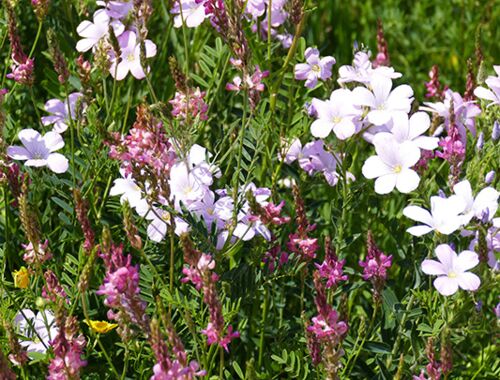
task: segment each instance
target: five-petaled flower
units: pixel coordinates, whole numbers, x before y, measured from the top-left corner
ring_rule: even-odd
[[[478,276],[472,273],[466,272],[470,269],[474,268],[479,262],[478,255],[472,251],[464,251],[458,254],[447,244],[442,244],[436,247],[435,252],[439,261],[431,260],[424,260],[421,266],[423,272],[429,275],[437,275],[438,277],[434,280],[433,284],[440,294],[447,296],[454,294],[460,288],[466,290],[474,291],[478,289],[480,285],[480,280]]]
[[[61,153],[53,153],[64,146],[64,142],[61,136],[55,132],[49,132],[42,136],[35,129],[24,129],[19,132],[18,136],[24,146],[9,146],[7,150],[8,157],[18,160],[26,160],[25,166],[30,166],[39,167],[48,166],[50,170],[56,173],[63,173],[67,171],[68,167],[68,160]]]
[[[295,65],[295,79],[300,80],[306,80],[305,86],[312,89],[316,86],[319,80],[328,80],[332,75],[332,67],[336,62],[334,58],[330,56],[320,58],[319,50],[315,48],[307,48],[304,54],[307,63],[303,63]]]

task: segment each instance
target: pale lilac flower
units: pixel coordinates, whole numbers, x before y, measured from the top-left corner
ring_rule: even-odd
[[[140,59],[140,55],[141,48],[139,43],[138,43],[136,34],[132,31],[126,31],[117,38],[120,46],[121,51],[120,60],[116,57],[112,57],[112,63],[109,70],[111,75],[117,80],[123,80],[129,72],[137,79],[143,79],[146,75]],[[146,58],[150,58],[156,56],[156,45],[150,40],[146,39],[144,42],[145,48],[145,54]],[[149,66],[146,70],[149,71]]]
[[[132,0],[122,0],[120,1],[96,1],[97,5],[105,7],[106,12],[110,18],[117,19],[119,20],[127,17],[132,9],[133,9],[134,3]]]
[[[467,128],[475,137],[476,132],[475,123],[475,118],[481,113],[481,109],[472,101],[465,101],[460,94],[449,89],[444,92],[444,98],[442,102],[431,103],[429,102],[424,102],[424,106],[419,108],[422,110],[430,111],[444,118],[444,125],[446,128],[450,128],[451,116],[451,104],[453,103],[454,116],[455,124],[458,129],[461,141],[464,143],[466,142],[466,132]]]
[[[20,341],[21,346],[26,348],[27,352],[32,352],[45,353],[50,345],[50,341],[55,338],[58,332],[58,328],[55,326],[53,313],[48,310],[40,311],[36,314],[32,311],[28,309],[24,309],[15,316],[13,323],[17,328],[19,334],[28,339]]]
[[[358,105],[370,107],[367,116],[367,120],[371,123],[377,126],[383,125],[389,123],[395,114],[402,112],[409,114],[413,100],[413,91],[411,87],[407,85],[400,85],[391,91],[392,85],[392,80],[382,75],[375,75],[370,82],[372,91],[364,87],[358,87],[353,90],[354,103]]]
[[[378,178],[375,182],[375,192],[379,194],[389,194],[395,187],[402,193],[408,193],[416,189],[419,183],[420,179],[417,173],[410,168],[418,162],[420,155],[420,149],[411,142],[398,143],[392,135],[375,135],[374,141],[375,149],[378,155],[369,157],[365,162],[362,169],[363,175],[369,179]]]
[[[411,142],[422,150],[432,151],[438,147],[439,138],[426,136],[424,134],[430,127],[431,122],[429,116],[423,112],[416,112],[408,119],[408,114],[400,113],[393,116],[393,125],[391,129],[391,133],[399,144],[407,141]]]
[[[490,76],[486,79],[485,83],[488,85],[489,89],[482,87],[477,87],[474,91],[474,95],[479,98],[491,101],[487,107],[494,105],[500,105],[500,65],[495,65],[497,66],[493,66],[497,76]]]
[[[423,260],[421,267],[423,272],[429,275],[435,275],[439,276],[434,281],[434,286],[441,295],[448,296],[454,294],[460,288],[466,290],[474,291],[478,289],[480,285],[480,280],[478,276],[472,273],[466,272],[470,269],[474,268],[479,262],[478,256],[475,252],[469,251],[464,251],[458,254],[447,244],[442,244],[436,247],[435,252],[439,261],[431,260]]]
[[[177,0],[174,5],[170,12],[170,13],[175,15],[174,18],[174,27],[179,28],[185,23],[186,26],[190,28],[194,28],[202,24],[206,17],[211,16],[205,12],[205,6],[204,1],[194,0]]]
[[[76,50],[80,52],[85,52],[96,46],[100,41],[102,39],[108,36],[110,23],[113,28],[115,35],[118,36],[124,31],[124,25],[118,21],[112,21],[107,13],[104,9],[98,9],[93,16],[93,22],[86,20],[80,23],[77,28],[77,33],[82,39],[77,42]]]
[[[174,202],[175,207],[180,210],[181,202],[184,206],[189,207],[194,202],[202,199],[204,195],[208,190],[208,187],[197,178],[193,173],[189,171],[187,165],[183,162],[179,162],[172,167],[170,173],[170,184],[171,196]]]
[[[332,130],[338,139],[343,140],[349,138],[361,129],[361,120],[362,111],[360,108],[353,105],[353,97],[351,91],[347,89],[339,89],[332,92],[330,99],[324,101],[314,98],[311,103],[317,114],[317,118],[311,126],[311,133],[314,137],[323,138],[327,137]]]
[[[42,124],[45,126],[54,124],[53,132],[62,133],[67,130],[68,126],[70,123],[70,117],[73,121],[76,117],[76,108],[78,100],[82,97],[82,94],[78,92],[74,92],[68,96],[68,100],[62,101],[58,99],[51,99],[46,102],[44,107],[46,111],[52,115],[41,117]],[[69,108],[68,106],[68,102],[69,100]]]
[[[27,160],[25,164],[27,166],[41,167],[46,166],[55,173],[63,173],[67,171],[68,167],[68,160],[60,153],[53,152],[60,149],[65,145],[62,138],[57,132],[49,132],[42,136],[36,131],[32,129],[24,129],[19,132],[18,136],[24,146],[9,146],[7,150],[8,157],[18,160]]]
[[[251,15],[253,19],[257,19],[264,14],[268,0],[248,0],[247,3],[245,11],[246,13]]]
[[[493,218],[491,227],[489,227],[486,235],[487,261],[488,265],[495,271],[500,271],[500,260],[498,260],[496,256],[500,251],[500,218]],[[474,233],[465,230],[461,232],[463,236],[468,236],[470,233],[475,235],[474,239],[470,242],[469,249],[471,250],[475,250],[478,248],[479,238],[479,232]]]
[[[431,204],[431,210],[430,212],[421,207],[412,205],[406,207],[403,211],[403,215],[415,221],[423,223],[424,224],[408,228],[407,232],[415,236],[420,236],[433,231],[448,235],[460,228],[463,223],[463,218],[461,214],[465,209],[466,205],[463,199],[456,195],[446,198],[442,198],[438,196],[433,196],[430,198]]]
[[[467,225],[473,217],[480,219],[482,218],[484,213],[487,212],[489,221],[493,218],[498,208],[498,198],[500,194],[498,191],[491,187],[486,187],[479,192],[475,198],[474,198],[469,180],[464,180],[454,185],[453,189],[456,195],[460,197],[466,205],[463,211],[463,224]]]
[[[399,78],[403,75],[395,71],[392,67],[380,66],[374,69],[371,62],[369,54],[363,51],[358,51],[354,57],[352,66],[346,65],[339,67],[339,76],[338,83],[342,85],[351,82],[357,82],[365,84],[369,84],[373,76],[377,75],[381,75],[390,79],[395,79]]]
[[[336,61],[333,57],[329,56],[320,58],[319,50],[315,48],[307,48],[304,54],[307,63],[303,63],[295,65],[295,79],[300,80],[306,80],[305,86],[312,89],[316,86],[319,80],[326,80],[330,78],[332,74],[331,70]]]

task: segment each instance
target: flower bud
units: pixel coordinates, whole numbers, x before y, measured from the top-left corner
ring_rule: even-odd
[[[493,141],[497,141],[499,139],[500,135],[500,124],[498,120],[497,119],[494,123],[492,131],[492,135],[491,136]]]
[[[495,171],[491,170],[493,171],[488,172],[485,177],[485,183],[488,185],[492,183],[495,177]]]
[[[481,151],[484,145],[484,133],[482,132],[480,132],[478,136],[478,138],[476,144],[476,149],[477,151]]]

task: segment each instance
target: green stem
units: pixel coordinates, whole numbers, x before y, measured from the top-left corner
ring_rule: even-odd
[[[407,316],[413,305],[414,301],[414,294],[412,294],[409,299],[408,304],[406,308],[406,312],[403,314],[400,324],[399,322],[399,327],[398,332],[396,336],[396,340],[392,351],[386,362],[386,368],[387,366],[388,368],[391,363],[393,358],[399,350],[399,346],[404,326],[406,323]]]
[[[267,319],[268,299],[268,288],[267,288],[264,283],[264,300],[262,314],[261,330],[260,335],[259,346],[258,367],[260,369],[262,365],[262,361],[264,348],[264,344],[265,328]]]
[[[379,305],[378,301],[375,305],[373,312],[368,329],[367,329],[361,342],[357,349],[351,364],[349,367],[349,365],[353,356],[350,357],[347,362],[345,368],[343,372],[343,375],[347,370],[347,375],[344,377],[348,378],[362,350],[367,338],[371,335],[374,324],[379,306]]]
[[[221,379],[225,378],[223,377],[224,373],[224,349],[221,347],[219,347],[220,356],[219,371],[219,379],[223,380]]]
[[[34,53],[36,47],[38,42],[41,35],[42,27],[43,23],[39,21],[38,26],[38,27],[34,42],[30,51],[28,58],[31,58]]]

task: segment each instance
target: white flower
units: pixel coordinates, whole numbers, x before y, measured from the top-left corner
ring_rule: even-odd
[[[413,143],[422,150],[433,150],[437,148],[439,139],[437,137],[421,136],[430,128],[430,118],[425,112],[415,112],[408,120],[408,115],[401,113],[393,115],[393,125],[391,131],[391,133],[399,143],[409,141]]]
[[[484,211],[488,213],[488,220],[491,220],[494,216],[498,208],[498,198],[500,193],[491,187],[487,187],[480,191],[476,197],[473,196],[471,186],[467,179],[456,184],[453,188],[456,195],[462,198],[466,206],[463,212],[463,225],[467,225],[474,216],[479,219],[482,219]]]
[[[498,76],[490,76],[486,79],[485,83],[487,84],[490,89],[483,87],[477,87],[474,91],[474,95],[479,98],[491,101],[491,103],[486,107],[489,107],[496,104],[500,106],[500,65],[495,65],[494,69],[497,75]]]
[[[400,112],[409,113],[413,99],[413,91],[411,87],[407,85],[400,85],[391,91],[392,85],[392,80],[382,75],[375,75],[370,82],[372,92],[364,87],[358,87],[353,90],[354,104],[368,106],[370,110],[367,116],[368,121],[373,124],[379,126],[389,123],[394,115]]]
[[[480,280],[478,276],[472,273],[468,273],[467,270],[471,269],[479,263],[478,255],[474,252],[470,251],[464,251],[457,255],[455,251],[447,244],[442,244],[436,247],[435,252],[440,262],[433,260],[423,260],[421,267],[423,272],[429,275],[437,275],[438,277],[434,280],[433,284],[440,294],[447,296],[455,294],[459,287],[465,290],[469,290],[474,291],[478,289],[480,285]]]
[[[463,223],[463,219],[460,214],[465,210],[466,205],[463,199],[456,195],[446,198],[442,198],[438,196],[431,197],[431,212],[418,206],[407,206],[403,211],[403,215],[415,221],[423,223],[424,224],[408,228],[407,232],[415,236],[420,236],[428,233],[434,230],[440,233],[448,235],[457,230]]]
[[[175,15],[174,20],[174,28],[181,28],[184,22],[188,28],[193,28],[199,26],[209,15],[205,14],[205,9],[204,2],[199,2],[195,0],[177,0],[174,5],[170,12]]]
[[[30,309],[24,309],[16,315],[13,321],[18,330],[19,334],[28,339],[20,341],[21,346],[25,347],[28,352],[34,352],[45,353],[50,346],[50,341],[55,338],[58,332],[58,328],[55,326],[54,315],[48,310],[38,312],[36,316]]]
[[[396,187],[401,193],[408,193],[416,189],[419,183],[419,176],[411,167],[416,164],[420,157],[420,151],[412,142],[406,142],[399,144],[391,134],[380,134],[375,136],[373,141],[377,155],[369,157],[365,162],[362,169],[363,176],[369,179],[378,178],[375,182],[375,192],[379,194],[386,194],[391,192]]]
[[[77,28],[77,32],[79,36],[84,37],[76,44],[76,50],[80,52],[86,52],[98,44],[100,40],[108,35],[110,25],[113,27],[115,35],[118,36],[124,31],[125,27],[121,22],[116,20],[112,21],[111,20],[105,9],[100,9],[95,12],[93,16],[93,22],[86,20],[80,23]]]
[[[119,170],[123,178],[119,178],[114,180],[113,185],[110,190],[110,196],[114,196],[121,195],[120,200],[121,204],[128,202],[131,207],[135,208],[140,215],[144,215],[148,208],[147,200],[143,198],[142,192],[140,188],[136,183],[131,174],[127,175],[126,176],[124,170]]]
[[[53,131],[58,133],[62,133],[67,130],[68,126],[70,123],[70,118],[74,120],[76,116],[76,112],[75,111],[78,100],[83,95],[78,92],[74,92],[69,95],[67,100],[62,101],[58,99],[51,99],[46,102],[44,107],[47,112],[51,114],[50,116],[45,116],[41,117],[42,124],[45,126],[53,124]],[[68,105],[68,100],[69,102],[69,108]]]
[[[355,54],[352,66],[346,65],[339,67],[339,76],[338,83],[342,85],[342,84],[350,82],[358,82],[366,84],[370,83],[371,80],[374,75],[381,75],[391,79],[401,78],[402,74],[395,71],[392,67],[380,66],[375,69],[373,69],[370,59],[370,55],[365,52],[359,51]]]
[[[46,166],[55,173],[63,173],[67,171],[68,167],[68,161],[61,153],[52,153],[64,147],[64,142],[61,136],[55,132],[49,132],[42,136],[35,129],[24,129],[19,132],[18,136],[24,146],[9,146],[7,150],[8,156],[16,160],[27,160],[25,164],[27,166],[41,167]]]
[[[339,139],[343,140],[350,137],[360,129],[360,118],[362,113],[361,109],[353,105],[353,99],[351,91],[347,89],[339,89],[332,92],[330,99],[323,101],[316,98],[312,100],[312,105],[317,112],[318,118],[311,126],[311,132],[313,136],[320,138],[324,138],[328,136],[332,130]]]

